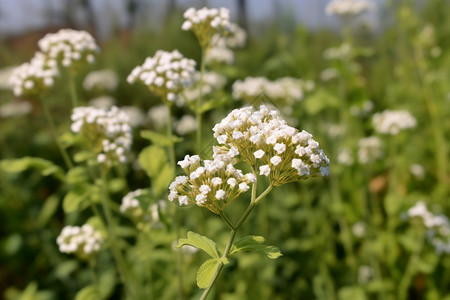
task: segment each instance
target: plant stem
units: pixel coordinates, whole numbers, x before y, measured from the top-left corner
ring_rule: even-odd
[[[124,258],[119,247],[115,231],[116,227],[113,218],[111,210],[109,206],[109,197],[107,187],[106,173],[103,172],[101,180],[102,190],[102,204],[103,208],[106,218],[106,223],[108,231],[109,237],[108,241],[118,268],[120,275],[121,280],[129,294],[129,298],[133,298],[133,293],[131,290],[128,271]]]
[[[172,124],[171,107],[168,105],[166,105],[167,109],[167,122],[166,133],[168,138],[172,140],[173,135],[172,130]],[[169,147],[168,146],[169,156],[169,161],[170,165],[174,168],[176,167],[175,162],[175,158],[174,143],[171,143]]]
[[[73,73],[71,72],[70,71],[69,78],[69,89],[72,105],[73,109],[74,108],[78,106],[77,95],[75,84],[75,77]]]
[[[197,125],[197,153],[200,153],[202,149],[202,113],[200,109],[202,105],[204,77],[205,69],[205,65],[206,47],[202,47],[201,52],[201,67],[200,74],[199,91],[199,95],[197,99],[196,111]]]
[[[61,144],[58,139],[56,131],[56,128],[46,102],[43,99],[41,102],[45,116],[50,126],[51,133],[63,158],[67,168],[72,169],[73,165],[65,149]]]
[[[93,283],[97,291],[98,295],[99,295],[99,289],[98,281],[95,270],[95,261],[93,257],[91,257],[88,262],[89,266],[92,283]]]
[[[236,235],[240,227],[247,218],[250,213],[257,204],[262,199],[273,189],[272,184],[262,193],[256,198],[256,192],[257,182],[256,180],[252,187],[251,201],[247,209],[236,225],[233,227],[231,223],[229,224],[232,228],[227,244],[223,253],[222,258],[228,258]],[[220,261],[218,267],[215,272],[208,286],[203,293],[200,300],[205,300],[212,288],[217,278],[224,266],[224,262]]]

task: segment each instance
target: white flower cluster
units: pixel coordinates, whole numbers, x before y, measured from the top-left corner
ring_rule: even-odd
[[[150,122],[156,129],[160,129],[165,127],[167,123],[167,121],[168,109],[166,105],[158,105],[149,109],[147,113],[147,117],[148,117]]]
[[[49,58],[56,61],[64,67],[70,67],[76,62],[84,62],[93,63],[95,60],[95,54],[100,51],[94,39],[87,31],[80,31],[69,29],[62,29],[55,33],[50,33],[45,35],[38,43],[40,50]]]
[[[170,201],[178,200],[179,205],[186,205],[193,203],[206,208],[217,214],[221,212],[227,204],[243,193],[249,190],[249,185],[256,181],[256,176],[251,173],[243,174],[242,170],[236,169],[233,165],[233,158],[239,154],[236,148],[231,148],[228,152],[224,152],[214,146],[214,151],[213,160],[203,160],[197,155],[192,156],[186,155],[184,160],[177,162],[184,170],[187,176],[178,176],[171,184],[169,188],[170,192],[168,197]]]
[[[96,89],[103,91],[109,91],[109,92],[113,91],[117,88],[119,81],[118,74],[117,76],[116,72],[110,69],[106,69],[102,70],[99,70],[88,73],[83,81],[83,86],[84,90],[89,91]]]
[[[19,117],[24,116],[32,112],[33,107],[32,106],[29,102],[25,101],[13,101],[11,102],[0,105],[0,117],[3,118]]]
[[[48,60],[46,56],[38,51],[30,61],[19,66],[14,69],[10,78],[9,79],[9,83],[13,90],[14,96],[22,96],[37,95],[41,93],[54,85],[55,77],[59,75],[56,62],[53,60]]]
[[[209,65],[214,64],[225,64],[229,65],[233,64],[234,60],[234,53],[232,49],[240,48],[244,47],[246,42],[247,36],[245,30],[241,28],[236,24],[230,22],[230,29],[226,36],[215,34],[212,38],[213,42],[212,43],[213,47],[206,53],[205,63]]]
[[[125,214],[129,215],[136,223],[138,229],[144,230],[149,228],[149,225],[157,225],[160,221],[160,211],[163,212],[166,210],[165,202],[163,201],[149,205],[147,209],[143,209],[148,205],[141,205],[141,201],[139,198],[145,194],[145,190],[141,189],[139,189],[130,192],[123,197],[122,202],[120,206],[120,211]]]
[[[12,75],[14,71],[17,66],[10,66],[0,69],[0,90],[4,89],[5,90],[10,90],[12,87],[11,82],[10,84],[9,80]]]
[[[177,50],[170,52],[158,50],[153,57],[148,57],[145,61],[143,65],[135,67],[127,79],[128,83],[140,82],[145,85],[154,93],[165,101],[173,102],[177,99],[177,95],[186,87],[192,83],[196,64],[194,60],[186,58]]]
[[[372,119],[375,130],[379,133],[385,134],[396,135],[402,130],[408,129],[416,127],[417,123],[416,119],[407,111],[401,110],[397,110],[393,111],[389,110],[382,111],[384,112],[374,114]]]
[[[59,247],[60,252],[65,253],[73,253],[82,258],[87,258],[96,253],[100,251],[103,240],[101,233],[88,224],[84,224],[83,226],[65,226],[62,230],[60,234],[57,238],[57,243]]]
[[[175,132],[180,135],[184,135],[188,134],[197,130],[197,126],[198,126],[196,118],[190,115],[183,115],[180,120],[178,120],[175,124]]]
[[[353,50],[351,45],[347,43],[342,43],[342,44],[336,47],[331,47],[326,49],[323,53],[324,58],[328,60],[348,60],[352,57],[353,53]]]
[[[425,227],[428,228],[427,236],[429,240],[433,245],[435,249],[438,254],[446,253],[450,253],[450,223],[448,218],[444,215],[436,215],[432,213],[428,210],[426,205],[423,201],[419,201],[412,207],[407,211],[407,216],[412,219],[416,218],[421,219]]]
[[[277,105],[282,106],[287,106],[292,105],[295,101],[299,101],[303,99],[303,92],[302,87],[304,84],[302,80],[290,77],[286,77],[280,78],[274,81],[271,81],[263,77],[247,77],[242,81],[238,80],[232,84],[232,95],[234,99],[241,99],[247,102],[253,103],[263,96],[263,95],[267,97]]]
[[[229,12],[228,8],[223,8],[217,9],[215,8],[209,9],[205,7],[198,10],[191,8],[185,11],[184,18],[186,19],[182,25],[182,30],[189,30],[193,31],[199,41],[201,47],[209,47],[211,44],[213,36],[217,34],[222,35],[226,34],[230,31]]]
[[[222,89],[226,83],[226,77],[215,72],[205,72],[203,77],[202,92],[202,96],[206,96],[211,94],[215,91]],[[193,79],[194,79],[193,84],[185,89],[180,95],[175,103],[180,107],[186,103],[192,103],[197,100],[200,95],[200,89],[199,87],[201,76],[200,72],[196,72]]]
[[[358,159],[361,164],[367,164],[372,163],[379,159],[383,157],[383,146],[382,142],[379,137],[373,136],[360,139],[358,143],[359,148],[358,151]]]
[[[91,107],[76,107],[73,112],[71,118],[73,122],[71,126],[72,132],[82,135],[86,140],[91,150],[97,154],[97,161],[101,163],[109,163],[116,160],[123,163],[127,161],[127,156],[130,150],[132,142],[132,130],[130,124],[130,120],[127,114],[114,106],[110,110],[99,109]]]
[[[333,0],[329,2],[325,9],[327,15],[350,16],[355,16],[367,12],[372,11],[375,7],[373,2],[368,0]]]
[[[214,135],[223,150],[238,154],[254,169],[259,168],[259,174],[269,177],[271,184],[275,186],[313,176],[329,177],[329,160],[312,136],[305,131],[300,132],[295,128],[288,126],[285,120],[281,119],[278,111],[269,109],[263,105],[257,111],[251,106],[233,110],[229,115],[213,128]]]

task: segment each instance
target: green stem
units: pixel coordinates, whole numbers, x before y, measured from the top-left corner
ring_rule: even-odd
[[[199,91],[199,95],[197,99],[196,111],[197,125],[197,153],[200,153],[202,149],[202,114],[201,109],[200,111],[202,105],[204,77],[205,69],[205,64],[206,48],[202,46],[201,53],[201,67],[200,74]]]
[[[73,73],[71,72],[69,75],[69,89],[72,105],[73,109],[74,108],[78,106],[77,95],[75,84],[75,77]]]
[[[396,299],[402,300],[406,300],[407,298],[408,289],[413,278],[414,277],[417,263],[420,258],[420,254],[423,248],[425,239],[425,235],[421,230],[420,235],[421,235],[419,240],[416,244],[416,246],[409,260],[402,278],[399,284],[398,291],[398,298]]]
[[[52,116],[45,101],[43,99],[41,102],[45,116],[50,126],[51,133],[63,158],[67,168],[72,169],[73,165],[65,149],[61,144],[59,141],[57,136],[55,124],[54,124]]]
[[[236,225],[232,227],[228,241],[222,256],[222,258],[228,258],[236,235],[240,227],[247,218],[252,210],[258,203],[262,199],[273,189],[273,186],[271,185],[262,193],[256,198],[256,191],[257,183],[256,180],[252,187],[251,201],[247,209]],[[203,293],[200,300],[205,300],[212,288],[215,282],[224,266],[224,263],[220,260],[219,265],[214,274],[208,286]],[[229,226],[232,226],[231,222]]]
[[[90,271],[90,274],[92,282],[96,289],[98,294],[99,294],[99,286],[98,281],[95,270],[95,261],[93,257],[91,257],[88,262]]]
[[[107,187],[106,173],[103,172],[101,184],[102,184],[102,204],[105,216],[106,216],[106,223],[109,236],[108,241],[118,268],[120,275],[121,280],[129,294],[130,298],[134,298],[132,296],[131,288],[127,266],[123,256],[119,247],[119,244],[116,235],[116,227],[109,204],[109,197]]]
[[[172,128],[172,124],[171,107],[168,105],[166,105],[167,109],[167,121],[166,132],[167,136],[171,141],[173,137]],[[176,167],[175,162],[175,158],[174,143],[172,142],[168,148],[169,154],[169,161],[170,165],[174,168]]]

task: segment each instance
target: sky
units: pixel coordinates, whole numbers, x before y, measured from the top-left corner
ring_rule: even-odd
[[[7,36],[38,28],[44,28],[49,25],[58,23],[58,19],[50,19],[46,11],[51,10],[55,12],[64,11],[64,6],[71,0],[0,0],[0,35]],[[278,15],[288,15],[298,22],[302,22],[311,27],[316,27],[325,24],[333,24],[336,20],[325,15],[324,9],[329,0],[247,0],[247,12],[250,20],[262,21],[274,18]],[[126,16],[123,12],[126,8],[126,0],[90,0],[94,9],[97,30],[100,37],[106,38],[110,33],[112,23],[123,25],[127,22]],[[161,19],[165,14],[166,0],[138,0],[145,4],[142,14],[149,26],[157,26],[161,23]],[[177,4],[182,7],[199,7],[206,3],[208,7],[229,7],[232,19],[236,20],[236,0],[177,0]],[[79,11],[73,10],[73,13],[82,24],[84,15]],[[277,2],[279,10],[275,9]],[[381,0],[372,0],[377,3]]]

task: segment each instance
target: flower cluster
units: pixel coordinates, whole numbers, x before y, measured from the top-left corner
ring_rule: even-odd
[[[388,110],[383,111],[383,112],[375,114],[372,119],[375,130],[379,133],[385,134],[396,135],[402,130],[408,129],[416,127],[417,123],[416,119],[407,111],[399,110],[394,111]]]
[[[111,109],[107,110],[90,107],[76,107],[73,112],[71,118],[73,122],[71,126],[72,132],[77,133],[84,137],[88,145],[89,149],[96,153],[98,162],[108,164],[117,160],[122,163],[127,161],[127,155],[130,150],[132,142],[132,130],[130,124],[130,120],[127,114],[114,106]]]
[[[179,51],[175,50],[170,52],[158,50],[153,57],[148,57],[145,61],[143,65],[135,67],[127,79],[128,83],[140,82],[145,85],[154,93],[165,101],[172,103],[177,99],[177,96],[183,89],[191,84],[194,76],[196,64],[194,60],[185,58]]]
[[[216,9],[217,8],[209,9],[205,7],[198,10],[191,8],[185,11],[184,18],[186,19],[182,25],[182,30],[191,30],[196,36],[198,40],[201,47],[209,48],[213,41],[213,37],[217,34],[224,35],[230,31],[229,12],[228,8],[224,8]]]
[[[372,2],[367,0],[333,0],[329,2],[325,9],[327,15],[350,16],[355,16],[363,13],[368,12],[374,9],[374,6]]]
[[[25,101],[13,101],[0,105],[0,118],[4,118],[19,117],[24,116],[32,112],[33,107],[32,106],[29,102]]]
[[[202,88],[202,96],[206,96],[224,87],[226,83],[226,77],[215,72],[205,72],[203,77]],[[176,102],[177,106],[181,106],[185,104],[193,103],[200,95],[200,86],[201,72],[195,72],[193,79],[193,84],[185,89],[180,95]]]
[[[366,164],[371,163],[379,159],[383,156],[383,146],[382,142],[378,137],[374,136],[370,136],[370,137],[360,139],[358,143],[359,148],[358,151],[358,159],[361,164]]]
[[[246,42],[247,36],[245,30],[240,27],[236,24],[230,23],[229,31],[226,36],[219,34],[215,34],[212,38],[213,42],[212,43],[213,47],[206,53],[205,63],[209,65],[216,63],[219,64],[224,64],[231,65],[234,61],[234,53],[232,49],[240,48],[244,47]]]
[[[214,136],[220,145],[220,150],[240,154],[243,160],[249,164],[254,170],[259,167],[259,174],[269,177],[270,183],[274,186],[314,176],[329,177],[329,160],[312,136],[305,131],[300,132],[295,128],[288,126],[285,120],[281,119],[278,111],[269,109],[263,104],[258,111],[251,107],[234,110],[218,124],[213,128]]]
[[[120,211],[125,214],[131,217],[136,223],[137,229],[144,230],[149,228],[149,225],[154,225],[160,223],[160,211],[165,211],[165,202],[161,201],[157,203],[149,204],[146,205],[141,199],[141,197],[145,196],[145,190],[139,189],[130,192],[122,198],[122,202],[120,206]]]
[[[175,124],[175,132],[180,135],[184,135],[188,134],[197,130],[197,126],[198,126],[196,118],[190,115],[183,115],[180,120],[178,120]]]
[[[113,91],[116,89],[119,82],[119,79],[117,75],[113,70],[109,69],[105,69],[103,70],[99,70],[88,73],[83,81],[83,86],[84,90],[89,91],[97,89],[103,91]]]
[[[233,158],[239,154],[236,148],[231,148],[228,152],[224,152],[214,146],[214,151],[213,160],[203,160],[197,155],[192,156],[186,155],[184,160],[177,162],[185,171],[186,175],[176,177],[169,187],[170,192],[169,197],[170,202],[178,198],[179,205],[186,205],[193,203],[206,208],[217,214],[221,213],[225,206],[241,194],[249,190],[249,185],[256,181],[256,176],[252,173],[243,174],[242,170],[235,168],[233,164]]]
[[[280,78],[274,81],[271,81],[263,77],[246,77],[243,81],[239,80],[235,82],[232,87],[232,95],[234,99],[240,99],[252,103],[256,101],[263,95],[267,97],[278,106],[288,106],[292,104],[296,101],[299,101],[303,99],[303,93],[302,86],[304,85],[303,80],[289,77]]]
[[[324,58],[328,60],[348,60],[352,58],[353,52],[352,46],[350,44],[346,43],[342,43],[342,44],[336,47],[331,47],[326,49],[323,53]]]
[[[435,249],[438,254],[446,253],[450,253],[450,223],[448,218],[444,215],[436,215],[430,212],[424,202],[419,201],[412,207],[407,211],[408,218],[413,219],[418,219],[422,221],[424,226],[428,229],[427,236],[432,245],[436,248]]]
[[[79,257],[83,259],[87,259],[94,254],[100,251],[103,240],[101,233],[88,224],[84,224],[83,226],[65,226],[62,230],[60,234],[57,238],[57,243],[59,247],[60,252],[65,253],[74,253]]]
[[[45,55],[38,51],[30,61],[19,66],[14,69],[10,78],[9,79],[9,83],[12,87],[15,96],[29,96],[41,94],[43,92],[54,85],[55,79],[59,74],[55,60],[49,60]]]
[[[50,59],[54,60],[63,67],[69,67],[73,66],[75,62],[84,62],[93,63],[95,60],[95,55],[99,50],[94,38],[87,32],[83,31],[78,31],[70,29],[62,29],[56,33],[50,33],[45,35],[38,43],[40,50]]]

